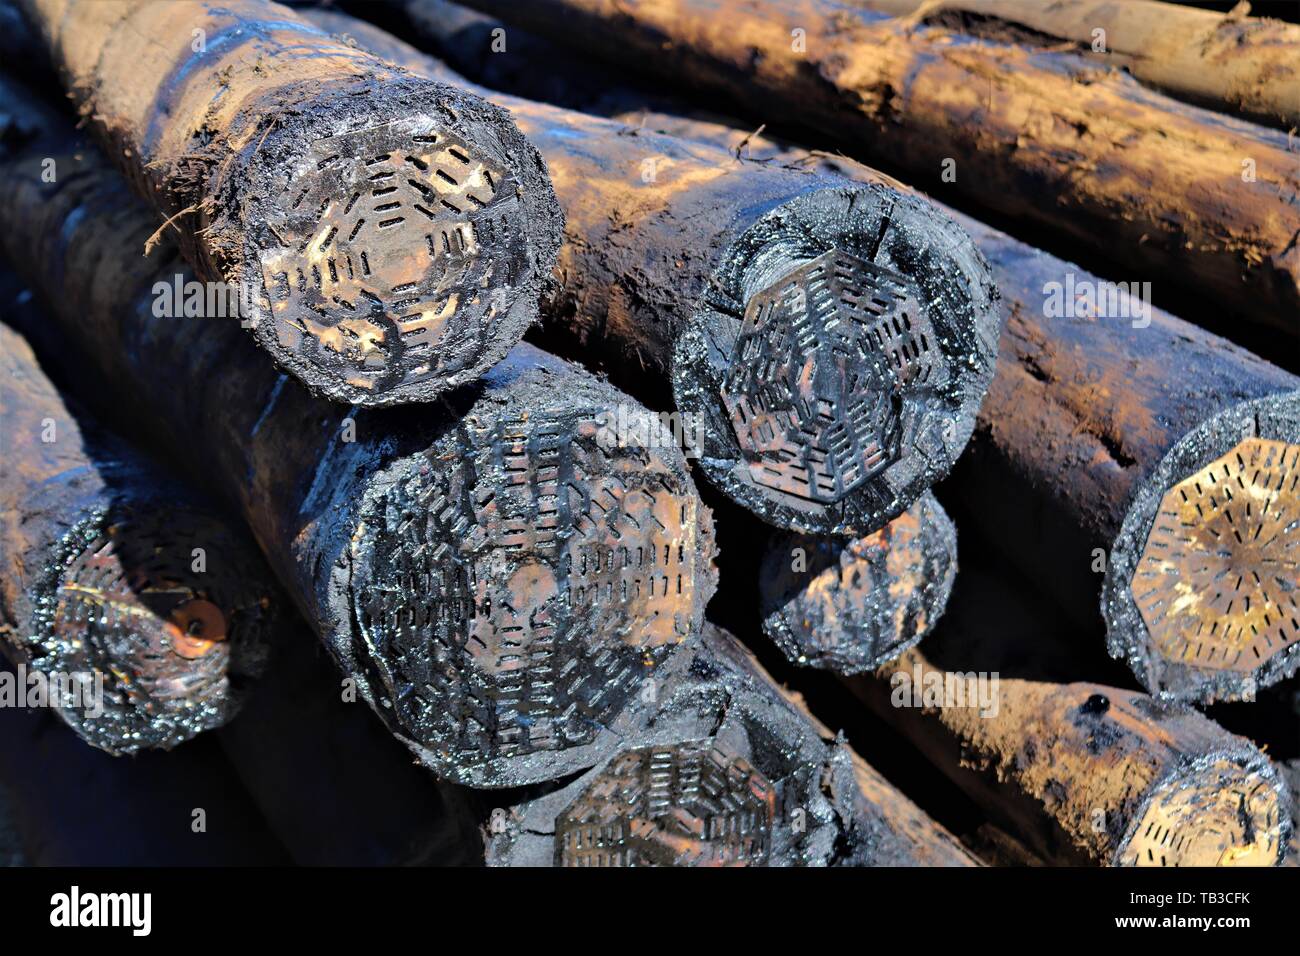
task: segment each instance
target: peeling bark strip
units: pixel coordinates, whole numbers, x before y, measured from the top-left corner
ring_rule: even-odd
[[[285,8],[259,0],[23,0],[83,113],[137,191],[152,203],[201,279],[236,286],[243,322],[282,368],[330,399],[371,406],[430,399],[478,377],[505,355],[535,317],[538,292],[554,261],[561,221],[541,161],[502,111],[461,90],[412,76],[325,34]]]
[[[915,648],[879,672],[876,679],[855,678],[852,687],[884,719],[894,724],[995,819],[1006,819],[1046,861],[1061,863],[1092,862],[1114,866],[1274,866],[1283,861],[1293,825],[1283,784],[1268,759],[1247,740],[1228,733],[1196,711],[1179,705],[1165,710],[1154,699],[1132,691],[1084,683],[1060,684],[1008,679],[998,680],[995,713],[983,715],[979,706],[945,700],[939,688],[967,677],[934,666]]]
[[[24,338],[0,324],[0,417],[4,422],[0,472],[0,597],[3,607],[0,647],[28,679],[40,673],[41,699],[29,697],[37,684],[25,678],[11,687],[21,697],[5,707],[50,706],[86,742],[114,755],[175,746],[234,717],[249,686],[259,674],[274,625],[273,595],[254,570],[261,564],[251,541],[231,531],[211,507],[125,445],[97,430],[84,430],[41,370]]]
[[[926,816],[811,717],[798,699],[787,698],[736,639],[707,624],[698,644],[679,657],[638,726],[607,761],[563,787],[493,815],[488,834],[488,863],[499,866],[866,866],[979,865],[946,830]]]
[[[760,573],[759,591],[764,613],[763,629],[793,663],[850,674],[876,669],[920,641],[944,612],[957,569],[957,530],[932,494],[927,491],[909,510],[872,535],[850,540],[784,534],[771,537]]]
[[[970,202],[1050,228],[1112,259],[1120,247],[1125,262],[1143,278],[1197,291],[1224,309],[1296,337],[1300,299],[1300,155],[1283,134],[1209,112],[1150,92],[1122,73],[1099,68],[1078,55],[980,39],[937,26],[914,28],[825,0],[789,0],[778,5],[754,0],[535,0],[527,4],[479,0],[470,4],[567,44],[722,94],[743,107],[761,104],[761,120],[815,127],[875,159],[938,178],[945,158],[958,161],[955,188]],[[1250,159],[1255,181],[1242,181]]]
[[[1104,31],[1105,62],[1125,68],[1137,78],[1183,98],[1285,128],[1300,127],[1300,26],[1271,18],[1247,16],[1250,11],[1223,13],[1146,0],[1072,0],[1066,3],[1037,0],[855,0],[861,6],[893,15],[915,14],[924,21],[950,10],[995,18],[1092,48],[1099,28]]]
[[[153,229],[146,211],[122,193],[120,179],[91,153],[58,157],[58,183],[42,183],[39,161],[31,156],[0,166],[4,252],[29,273],[65,335],[136,405],[136,413],[239,505],[276,570],[339,664],[394,732],[439,775],[477,786],[508,786],[552,778],[595,763],[613,743],[607,724],[697,625],[714,586],[712,521],[697,496],[680,448],[624,442],[607,424],[620,407],[632,416],[649,414],[626,396],[573,365],[520,345],[475,388],[436,408],[359,412],[316,399],[270,368],[230,325],[155,317],[148,290],[185,271],[168,249],[141,260],[132,241]],[[19,95],[4,101],[20,116],[32,110]]]
[[[545,158],[566,217],[566,241],[559,256],[557,289],[546,310],[547,325],[612,370],[631,366],[671,380],[677,411],[702,424],[704,471],[726,494],[772,524],[818,533],[869,533],[895,517],[947,471],[964,446],[992,370],[999,324],[995,291],[982,260],[960,229],[921,198],[894,189],[737,160],[711,149],[521,99],[492,95],[514,118]],[[447,69],[410,48],[401,65],[446,77]],[[363,44],[378,31],[358,23],[347,32]],[[400,45],[380,34],[385,54],[396,57]]]

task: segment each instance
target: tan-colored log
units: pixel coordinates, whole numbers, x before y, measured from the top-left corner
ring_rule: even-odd
[[[1241,3],[1226,13],[1149,0],[1019,0],[852,0],[856,5],[922,22],[948,10],[995,18],[1081,45],[1082,50],[1098,53],[1107,63],[1126,69],[1138,79],[1196,103],[1288,128],[1300,126],[1300,26],[1271,18],[1250,16],[1250,3]],[[1260,10],[1267,15],[1267,3]]]
[[[477,378],[513,347],[536,315],[536,298],[559,243],[560,217],[540,161],[502,111],[463,91],[409,75],[320,31],[283,6],[261,0],[24,0],[24,9],[44,39],[74,101],[114,160],[176,238],[202,281],[228,283],[231,308],[275,361],[315,391],[340,402],[380,405],[429,399]]]
[[[705,88],[761,121],[814,127],[867,159],[917,173],[971,204],[1035,224],[1125,265],[1134,280],[1147,280],[1203,296],[1226,313],[1271,327],[1294,340],[1300,333],[1300,149],[1285,134],[1184,104],[1143,88],[1136,80],[1068,52],[974,37],[945,26],[911,26],[825,0],[643,0],[631,7],[616,0],[536,0],[527,4],[477,0],[469,4],[559,41],[683,85]]]
[[[853,678],[852,687],[877,714],[895,725],[943,771],[999,819],[1006,820],[1048,861],[1127,866],[1275,866],[1283,861],[1292,829],[1289,801],[1274,767],[1249,741],[1231,735],[1190,707],[1162,709],[1154,699],[1133,691],[1085,683],[1057,684],[943,670],[914,648],[870,678]]]

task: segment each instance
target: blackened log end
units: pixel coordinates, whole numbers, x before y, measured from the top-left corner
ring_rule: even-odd
[[[1294,392],[1238,404],[1203,423],[1175,444],[1152,474],[1139,487],[1112,548],[1102,599],[1111,656],[1124,658],[1150,692],[1162,698],[1201,702],[1253,699],[1256,690],[1293,675],[1300,666],[1300,393]]]
[[[241,315],[276,361],[326,398],[367,406],[429,400],[477,378],[504,356],[536,318],[539,294],[553,267],[563,224],[543,162],[504,111],[460,90],[419,77],[352,81],[336,90],[316,91],[309,109],[285,112],[243,151],[241,180],[220,190],[238,210],[217,208],[208,241],[215,250],[238,249],[236,267],[217,261],[222,275],[240,274]]]
[[[692,323],[678,340],[673,358],[673,384],[678,410],[701,418],[703,470],[725,493],[773,525],[818,534],[868,535],[902,513],[924,490],[945,475],[971,435],[975,413],[993,376],[1001,318],[988,266],[963,231],[926,202],[879,185],[847,185],[810,176],[806,192],[771,209],[733,243]]]

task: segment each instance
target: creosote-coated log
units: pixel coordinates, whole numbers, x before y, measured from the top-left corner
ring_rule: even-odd
[[[957,568],[956,529],[931,492],[926,492],[909,510],[872,535],[850,540],[779,534],[769,539],[760,574],[759,592],[764,614],[763,630],[794,663],[850,674],[876,669],[922,640],[941,616],[949,598]]]
[[[1156,308],[1143,315],[1113,309],[1106,281],[949,209],[987,258],[1010,314],[993,385],[981,411],[972,452],[959,465],[952,485],[964,495],[972,517],[1079,621],[1096,621],[1101,564],[1109,569],[1108,603],[1120,605],[1131,584],[1115,570],[1132,566],[1151,526],[1146,523],[1124,539],[1129,558],[1097,558],[1113,550],[1126,515],[1137,513],[1137,492],[1169,451],[1207,422],[1244,401],[1300,389],[1299,379]],[[1153,639],[1132,615],[1110,614],[1113,648],[1126,657],[1149,690],[1195,699],[1233,699],[1295,671],[1300,654],[1294,606],[1300,586],[1293,558],[1285,558],[1295,527],[1278,517],[1287,513],[1281,498],[1269,510],[1253,512],[1280,531],[1259,539],[1270,545],[1254,594],[1241,593],[1235,608],[1239,613],[1248,597],[1254,604],[1253,618],[1225,613],[1220,621],[1208,620],[1199,601],[1185,601],[1180,638]],[[840,157],[784,147],[762,136],[715,123],[633,108],[637,94],[602,85],[598,92],[557,87],[557,91],[628,124],[702,142],[773,165],[810,168],[863,181],[890,181],[875,171]],[[492,77],[513,75],[526,51],[483,56]],[[1186,638],[1203,624],[1214,637],[1190,654]],[[412,15],[449,6],[408,3]],[[461,36],[434,32],[439,44]],[[1121,306],[1137,302],[1116,290]],[[431,20],[418,19],[415,26],[433,30]],[[1251,560],[1244,555],[1228,559],[1233,566]],[[465,15],[439,24],[464,22]],[[1240,584],[1255,584],[1251,573]],[[1217,601],[1226,610],[1230,596]]]
[[[1080,850],[1099,863],[1126,866],[1273,866],[1282,862],[1291,831],[1290,811],[1274,769],[1250,742],[1229,734],[1192,709],[1163,710],[1150,698],[1133,691],[1084,683],[1057,685],[1003,679],[999,685],[998,715],[985,717],[976,706],[926,706],[935,731],[950,734],[963,755],[952,767],[977,767],[988,777],[1010,784],[1048,813]],[[915,649],[890,666],[891,672],[924,682],[919,694],[924,701],[932,688],[966,679],[928,666]]]
[[[671,382],[676,411],[702,440],[698,453],[703,470],[723,492],[773,525],[819,533],[869,534],[897,515],[946,472],[964,445],[992,369],[1000,317],[985,265],[960,229],[921,198],[893,188],[743,161],[689,143],[526,100],[494,95],[536,145],[548,164],[567,221],[554,294],[545,309],[547,328],[618,377],[642,370]],[[446,77],[447,68],[410,48],[400,64]],[[354,22],[347,34],[363,45],[376,29]],[[380,33],[375,42],[396,58],[402,45]]]
[[[40,368],[25,339],[0,324],[0,607],[0,646],[18,671],[4,677],[0,708],[51,707],[86,742],[114,755],[174,746],[230,720],[262,667],[273,629],[277,602],[253,542],[230,526],[219,512],[126,444],[75,417]]]
[[[827,0],[643,0],[631,6],[615,0],[474,0],[468,4],[625,68],[636,66],[684,88],[714,91],[762,122],[815,128],[872,160],[926,177],[939,195],[952,194],[1010,218],[1032,222],[1131,270],[1130,278],[1193,291],[1229,314],[1262,324],[1295,341],[1300,334],[1294,319],[1300,313],[1299,152],[1284,133],[1187,105],[1144,88],[1130,77],[1059,49],[970,34],[941,25],[912,26]]]
[[[1049,603],[1025,595],[1003,567],[957,597],[923,650],[914,648],[870,677],[848,678],[849,686],[884,720],[893,725],[990,814],[991,819],[1015,833],[1048,863],[1121,865],[1275,865],[1283,861],[1293,822],[1282,782],[1267,758],[1248,740],[1233,735],[1186,705],[1166,705],[1139,692],[1093,683],[1058,683],[1040,678],[1035,661],[1059,624]]]
[[[926,816],[813,719],[797,700],[786,697],[735,638],[707,624],[699,642],[678,660],[674,672],[658,688],[650,719],[607,762],[560,788],[491,815],[488,830],[488,860],[491,865],[621,866],[970,865],[978,864],[947,831]]]
[[[1104,611],[1113,654],[1124,656],[1149,691],[1192,700],[1239,699],[1294,672],[1300,664],[1300,573],[1296,566],[1294,508],[1295,458],[1281,447],[1295,442],[1294,420],[1275,412],[1263,427],[1252,418],[1253,401],[1272,396],[1275,410],[1300,388],[1300,379],[1159,309],[1122,319],[1108,306],[1105,281],[954,212],[988,260],[1009,311],[995,377],[979,416],[971,450],[957,468],[951,486],[964,498],[970,517],[1080,622],[1095,621],[1104,571]],[[1177,567],[1154,559],[1136,568],[1160,517],[1154,507],[1172,488],[1232,449],[1237,439],[1253,449],[1259,436],[1277,441],[1265,483],[1255,482],[1250,509],[1229,519],[1212,493],[1195,517],[1189,504],[1180,535],[1164,533],[1153,549],[1167,549],[1175,539],[1192,543]],[[640,115],[643,122],[683,137],[743,150],[763,161],[820,168],[866,181],[881,175],[843,158],[782,147],[760,136],[738,133],[717,124],[656,113]],[[1176,608],[1153,636],[1133,608],[1134,585],[1151,608],[1163,597],[1148,585],[1152,571],[1207,575],[1193,592],[1227,568],[1237,570],[1204,601],[1191,594],[1158,606]],[[1244,523],[1234,534],[1224,529],[1235,521]]]
[[[914,14],[923,21],[951,11],[1004,20],[1045,34],[1080,44],[1083,51],[1093,50],[1108,64],[1124,68],[1139,79],[1182,98],[1286,128],[1300,127],[1300,26],[1273,19],[1249,16],[1249,5],[1226,14],[1149,0],[1071,0],[1067,3],[1038,0],[850,0],[863,7],[894,15]],[[1259,4],[1262,13],[1268,14],[1269,4]]]
[[[698,625],[715,582],[711,520],[696,493],[679,447],[627,441],[608,424],[610,416],[643,417],[647,411],[589,373],[522,345],[473,388],[434,408],[356,411],[316,399],[267,364],[232,326],[201,318],[155,316],[157,291],[189,276],[166,245],[140,260],[133,244],[107,241],[109,235],[141,237],[152,228],[139,204],[123,194],[117,176],[93,154],[57,156],[58,182],[42,182],[40,161],[30,155],[0,166],[4,252],[32,278],[67,342],[101,370],[137,417],[237,503],[281,579],[343,668],[394,733],[440,776],[477,786],[510,786],[551,778],[594,764],[614,742],[608,728],[626,702]],[[11,97],[16,114],[31,113],[22,97]]]
[[[230,285],[230,306],[279,365],[317,392],[338,401],[378,405],[429,399],[476,378],[502,358],[536,316],[537,295],[554,262],[561,222],[543,164],[502,111],[461,90],[410,75],[327,35],[286,8],[261,0],[22,0],[81,111],[136,189],[152,203],[202,280]]]

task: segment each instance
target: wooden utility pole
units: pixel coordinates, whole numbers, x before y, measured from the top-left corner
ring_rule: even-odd
[[[412,76],[325,34],[286,8],[261,0],[23,0],[24,11],[43,38],[73,100],[108,153],[158,214],[144,245],[152,245],[164,231],[175,236],[200,281],[223,285],[223,306],[283,368],[319,394],[348,404],[379,405],[430,399],[478,378],[513,346],[536,316],[536,297],[554,262],[561,224],[543,165],[502,111],[461,90]]]

